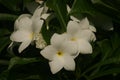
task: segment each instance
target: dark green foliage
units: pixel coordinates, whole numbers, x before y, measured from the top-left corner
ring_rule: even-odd
[[[42,29],[42,34],[47,44],[50,44],[50,40],[51,36],[55,33],[62,33],[66,31],[66,27],[69,19],[69,16],[72,15],[79,19],[80,19],[87,16],[90,21],[90,24],[95,24],[93,25],[97,28],[97,32],[95,33],[97,38],[96,42],[92,44],[93,48],[93,53],[90,55],[83,55],[81,54],[75,59],[76,63],[76,70],[74,71],[67,71],[63,69],[61,71],[54,75],[51,73],[49,68],[48,61],[41,56],[40,54],[40,50],[31,45],[27,48],[20,54],[19,54],[17,50],[19,45],[15,45],[15,46],[12,53],[8,48],[8,47],[11,42],[9,38],[9,37],[12,32],[14,28],[14,22],[15,20],[20,14],[25,13],[31,13],[28,8],[27,5],[35,0],[0,0],[0,53],[0,80],[120,80],[120,27],[120,0],[48,0],[46,1],[47,5],[54,13],[55,17],[48,22],[49,28],[49,30],[47,30],[45,23]],[[66,4],[71,6],[72,11],[68,14],[66,7]],[[114,30],[108,31],[112,28],[114,28]]]

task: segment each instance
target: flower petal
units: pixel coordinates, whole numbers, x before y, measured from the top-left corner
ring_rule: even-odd
[[[53,61],[49,62],[49,65],[52,73],[54,74],[61,70],[62,69],[64,64],[63,63],[59,58],[55,57]]]
[[[67,12],[69,13],[71,10],[68,4],[67,6]]]
[[[12,41],[8,47],[9,49],[13,44],[13,43]]]
[[[70,55],[75,55],[78,51],[78,47],[76,43],[72,41],[64,41],[62,47],[61,47],[63,52],[68,53]]]
[[[35,10],[33,15],[32,18],[32,19],[39,18],[40,19],[41,14],[43,10],[43,7],[37,6],[39,7],[35,9],[37,10]]]
[[[59,49],[60,48],[62,43],[64,42],[66,38],[66,34],[65,33],[60,35],[61,34],[54,33],[52,37],[51,38],[51,46],[52,44],[55,48]]]
[[[89,28],[88,24],[89,26],[89,22],[87,18],[87,17],[83,19],[82,19],[80,23],[79,22],[79,26],[83,29],[88,29]]]
[[[43,9],[41,15],[47,13],[48,9],[48,6],[47,8],[46,3],[43,7]]]
[[[79,39],[81,40],[78,40],[78,49],[81,54],[91,54],[92,52],[92,47],[89,42],[83,39]]]
[[[10,37],[11,40],[13,41],[20,42],[27,41],[31,41],[33,37],[33,33],[29,31],[23,30],[19,30],[17,31],[12,33]]]
[[[74,21],[79,23],[80,21],[80,20],[73,16],[70,16],[70,18]]]
[[[25,30],[26,28],[26,30],[30,29],[31,31],[32,27],[32,20],[30,19],[31,15],[27,14],[24,14],[19,17],[18,18],[15,22],[14,27],[15,30],[20,30],[21,29]]]
[[[30,45],[31,41],[26,41],[22,42],[18,50],[20,54],[26,47],[28,47]]]
[[[90,25],[89,24],[89,29],[94,32],[96,32],[96,28],[94,26]]]
[[[79,29],[80,31],[80,27],[78,23],[74,21],[69,21],[67,27],[67,33],[70,34],[75,34]]]
[[[96,39],[95,34],[90,30],[81,30],[77,32],[75,36],[80,39],[84,39],[88,41],[95,41]]]
[[[34,1],[40,4],[42,4],[44,2],[40,0],[36,0]]]
[[[53,60],[54,55],[58,52],[57,51],[53,46],[49,45],[50,46],[45,47],[40,53],[42,56],[49,60]]]
[[[22,18],[27,17],[31,18],[31,15],[29,14],[24,14],[20,15],[17,19],[18,21]]]
[[[42,26],[44,22],[45,21],[38,19],[40,20],[37,20],[33,21],[33,28],[35,33],[39,33],[41,30]]]
[[[75,62],[72,56],[68,55],[64,55],[64,68],[67,70],[73,70],[71,71],[75,70]]]
[[[49,16],[51,15],[47,13],[46,14],[42,14],[41,17],[42,19],[46,20],[48,17]]]

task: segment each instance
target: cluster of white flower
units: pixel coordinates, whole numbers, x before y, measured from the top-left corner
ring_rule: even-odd
[[[91,41],[95,41],[96,39],[96,38],[93,32],[97,31],[96,30],[93,26],[89,25],[88,19],[86,18],[81,21],[77,22],[75,18],[74,19],[69,21],[67,27],[67,32],[63,33],[64,34],[60,34],[54,33],[54,34],[51,39],[51,45],[49,45],[46,47],[41,51],[41,55],[50,61],[49,63],[51,70],[52,73],[54,74],[59,71],[64,67],[67,70],[74,70],[75,68],[75,64],[74,59],[80,54],[78,53],[84,54],[88,54],[92,53],[92,47],[90,43]]]
[[[43,26],[44,20],[40,18],[42,18],[46,19],[50,14],[47,14],[45,10],[43,9],[47,6],[42,6],[44,7],[39,7],[37,8],[32,16],[28,14],[23,14],[19,17],[18,18],[15,22],[15,27],[14,31],[11,35],[10,38],[12,41],[11,46],[14,41],[17,42],[22,42],[19,48],[19,53],[21,53],[25,48],[29,46],[29,45],[32,41],[36,41],[36,47],[39,48],[44,49],[39,53],[44,57],[49,60],[49,65],[52,73],[54,74],[61,70],[63,68],[67,70],[75,70],[75,63],[74,59],[81,53],[82,54],[91,54],[92,52],[92,47],[90,43],[91,41],[95,41],[96,39],[94,32],[96,32],[96,30],[94,26],[90,25],[88,19],[86,18],[82,19],[81,21],[72,16],[70,16],[71,20],[68,22],[67,26],[67,30],[66,32],[62,34],[54,33],[50,40],[50,45],[46,45],[46,43],[43,38],[40,32],[41,30],[42,24]],[[69,13],[69,10],[68,11]]]

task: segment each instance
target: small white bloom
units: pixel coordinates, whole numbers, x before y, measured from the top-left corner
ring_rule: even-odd
[[[96,28],[94,26],[90,25],[88,20],[86,16],[85,18],[81,20],[79,24],[82,29],[88,29],[94,32],[96,32]]]
[[[78,22],[76,23],[80,23],[80,20],[73,16],[70,16],[70,17],[72,20]]]
[[[44,22],[41,18],[42,13],[43,9],[43,7],[39,7],[35,9],[37,10],[34,11],[33,17],[32,15],[31,19],[33,21],[32,25],[35,33],[39,33],[41,29]]]
[[[79,22],[81,21],[73,16],[70,16],[70,18],[74,21]],[[67,5],[67,9],[68,15],[70,13],[71,9],[69,6],[70,5]]]
[[[54,74],[61,70],[63,68],[65,68],[67,70],[74,70],[75,68],[75,64],[73,56],[76,52],[76,48],[77,50],[76,46],[73,45],[68,43],[68,42],[65,41],[66,37],[66,34],[58,35],[59,34],[54,34],[51,39],[51,45],[50,45],[46,47],[41,51],[41,55],[50,61],[49,64],[50,68],[52,73]]]
[[[10,37],[11,40],[17,42],[22,42],[18,50],[20,54],[26,47],[28,47],[33,39],[33,32],[25,30],[19,30],[14,32],[13,32]]]
[[[85,18],[84,19],[78,22],[73,20],[74,21],[69,21],[67,27],[67,33],[73,35],[78,34],[79,37],[86,39],[89,41],[95,41],[96,39],[95,34],[92,32],[96,32],[96,28],[94,26],[90,25],[88,20],[89,19]]]
[[[32,23],[31,16],[33,15],[27,14],[23,14],[19,16],[16,20],[14,24],[14,31],[19,30],[32,30]]]
[[[14,43],[14,41],[17,42],[22,42],[18,50],[20,54],[26,47],[28,47],[32,41],[36,40],[37,45],[37,47],[39,42],[39,47],[42,48],[45,46],[43,38],[42,39],[39,35],[39,39],[37,39],[38,37],[36,39],[36,35],[38,35],[40,33],[41,29],[42,26],[44,22],[41,18],[42,13],[43,11],[43,7],[38,7],[35,11],[32,17],[30,14],[24,14],[20,15],[16,21],[15,22],[14,27],[14,31],[11,35],[10,38]],[[13,44],[11,43],[9,47]],[[40,44],[41,41],[41,46]]]
[[[78,52],[83,54],[87,54],[92,53],[92,47],[90,43],[88,42],[93,41],[97,40],[96,39],[96,38],[93,32],[94,31],[93,27],[91,30],[90,28],[91,26],[88,21],[87,18],[83,19],[83,20],[79,22],[72,20],[74,21],[69,21],[67,27],[67,32],[66,33],[68,41],[72,43],[76,44],[77,48],[78,48]]]
[[[68,4],[67,6],[66,4],[67,8],[67,12],[70,13],[71,9]]]
[[[44,3],[43,2],[43,0],[36,0],[34,1],[40,4]]]

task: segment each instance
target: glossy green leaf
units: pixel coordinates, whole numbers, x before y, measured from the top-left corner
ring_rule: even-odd
[[[102,53],[102,60],[104,60],[111,55],[113,51],[112,46],[109,40],[105,39],[105,40],[98,42],[98,44]]]
[[[114,68],[110,69],[100,72],[93,76],[89,77],[91,80],[97,78],[108,75],[113,74],[111,75],[115,74],[119,74],[120,72],[120,68]]]
[[[1,44],[0,49],[0,54],[1,52],[4,48],[10,44],[9,36],[7,36],[11,33],[6,29],[0,29],[0,46]]]
[[[94,15],[95,14],[95,10],[91,4],[90,5],[90,1],[86,0],[74,0],[74,2],[71,10],[71,14],[76,14],[76,13],[80,15],[85,14]]]
[[[4,37],[10,34],[11,32],[7,29],[3,28],[5,29],[0,29],[0,37]]]
[[[9,71],[13,66],[18,65],[22,65],[26,64],[40,61],[39,59],[35,58],[22,58],[18,57],[14,57],[12,58],[11,58],[8,69]]]
[[[23,6],[24,10],[26,7],[28,11],[32,14],[33,14],[35,9],[40,5],[32,0],[23,0],[23,4],[24,8]]]
[[[99,67],[107,65],[106,66],[109,64],[118,63],[120,63],[120,56],[116,56],[118,57],[111,58],[104,61],[98,62],[92,66],[91,66],[82,73],[81,76],[82,76],[91,71]]]
[[[12,1],[4,0],[0,0],[0,3],[3,5],[8,9],[12,11],[19,12],[20,11],[22,6],[21,7],[22,0],[10,0]]]
[[[0,79],[3,80],[7,80],[7,79],[9,72],[10,71],[6,70],[1,73],[0,74]]]
[[[0,54],[1,52],[4,48],[8,49],[6,48],[10,43],[10,41],[8,37],[2,37],[4,38],[0,38],[0,46],[1,44],[0,49]]]
[[[112,1],[112,0],[108,2],[107,0],[107,4],[105,0],[92,0],[90,1],[94,4],[98,4],[105,7],[110,9],[111,10],[118,12],[120,12],[118,9],[113,6],[113,2],[115,6],[115,1],[117,0]]]
[[[95,8],[96,8],[101,12],[112,18],[112,19],[118,23],[120,23],[119,21],[120,19],[120,1],[116,0],[108,0],[110,1],[106,0],[92,0],[90,1],[94,4]]]
[[[88,17],[93,24],[96,28],[108,31],[110,31],[114,30],[112,19],[112,18],[104,14],[100,13],[97,12],[94,16],[88,16]]]
[[[111,42],[112,44],[113,50],[115,50],[120,47],[120,42],[119,44],[120,40],[120,35],[118,33],[114,33],[110,38],[111,38]]]
[[[55,13],[61,25],[61,29],[63,33],[64,32],[66,31],[67,19],[67,12],[66,5],[64,0],[48,0],[46,4],[47,4],[48,7],[52,9]],[[62,6],[61,7],[61,5],[62,5]]]
[[[70,13],[71,14],[78,18],[79,19],[83,18],[81,17],[86,17],[87,16],[90,21],[91,22],[92,22],[94,26],[105,30],[113,30],[113,26],[112,19],[106,15],[102,13],[95,8],[93,4],[91,4],[91,2],[87,0],[75,0]]]
[[[10,14],[4,13],[0,13],[0,20],[11,20],[13,21],[19,16]]]

